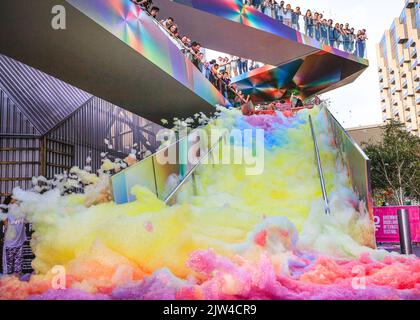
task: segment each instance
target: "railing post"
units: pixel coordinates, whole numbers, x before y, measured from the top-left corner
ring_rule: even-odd
[[[400,209],[397,211],[398,217],[399,234],[400,240],[401,254],[408,255],[414,254],[413,253],[410,230],[409,215],[409,211],[406,209]]]

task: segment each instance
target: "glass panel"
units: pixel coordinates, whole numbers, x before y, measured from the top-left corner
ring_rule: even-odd
[[[186,173],[185,145],[186,139],[182,139],[176,143],[156,153],[156,154],[153,158],[154,164],[158,199],[165,200],[178,185]]]
[[[114,201],[119,204],[135,201],[135,196],[131,192],[132,187],[136,185],[140,185],[147,188],[151,191],[156,194],[156,186],[153,167],[153,159],[154,158],[150,157],[112,177],[112,188],[114,197]]]

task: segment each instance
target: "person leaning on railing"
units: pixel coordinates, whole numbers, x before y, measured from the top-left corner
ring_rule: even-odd
[[[355,29],[353,28],[351,28],[349,32],[349,52],[353,54],[354,54],[355,50],[355,44],[356,40]]]
[[[304,17],[305,29],[305,34],[309,35],[308,36],[313,38],[314,36],[314,30],[313,25],[314,27],[314,21],[311,10],[307,10],[307,11]]]
[[[225,98],[228,99],[228,96],[229,86],[231,82],[231,80],[227,71],[225,71],[222,76],[221,80],[222,84],[222,93]]]
[[[184,35],[181,39],[182,44],[186,47],[189,48],[191,47],[191,43],[192,43],[190,38],[186,35]]]
[[[265,15],[270,16],[271,16],[271,12],[270,1],[268,0],[264,0],[261,6],[261,10]]]
[[[222,73],[226,70],[226,64],[224,58],[220,56],[221,57],[218,57],[219,72]]]
[[[160,10],[159,7],[154,6],[150,9],[150,13],[149,11],[151,17],[157,20],[158,18],[158,14]]]
[[[261,10],[261,5],[263,1],[261,0],[248,0],[255,9],[260,10]]]
[[[179,34],[177,25],[173,24],[169,26],[168,29],[170,33],[171,33],[173,37],[178,38],[179,38]]]
[[[367,38],[366,31],[364,28],[363,30],[359,30],[356,37],[356,54],[360,57],[364,58],[365,57],[366,43]]]
[[[270,15],[273,19],[277,19],[277,17],[279,10],[279,6],[276,0],[270,0],[269,3],[270,11]]]
[[[239,64],[238,66],[239,57],[235,56],[233,56],[231,60],[231,76],[234,77],[238,76],[239,74]]]
[[[320,31],[320,17],[318,12],[316,12],[314,13],[313,22],[314,36],[317,41],[320,41],[321,34]]]
[[[164,27],[168,28],[170,25],[174,24],[174,19],[173,17],[169,17],[165,19],[160,21],[160,25],[161,23]]]
[[[304,26],[304,33],[310,37],[318,40],[324,45],[328,45],[362,57],[366,57],[366,31],[364,28],[358,36],[354,35],[354,28],[350,29],[348,24],[344,25],[340,24],[333,26],[333,20],[324,19],[323,14],[317,12],[313,14],[311,10],[307,10],[306,14],[303,16]],[[244,5],[252,6],[271,18],[276,19],[288,26],[300,31],[300,19],[302,16],[301,8],[297,6],[294,11],[288,3],[285,7],[285,1],[281,1],[279,5],[276,0],[243,0]]]
[[[192,58],[191,62],[201,71],[201,59],[199,55],[200,53],[201,48],[201,44],[197,42],[194,41],[191,45],[190,51],[192,56]]]
[[[343,45],[344,51],[349,52],[350,44],[350,32],[349,25],[347,22],[342,30],[343,34]]]
[[[284,13],[285,1],[280,1],[280,4],[275,3],[274,6],[275,6],[277,10],[276,11],[277,14],[276,17],[272,17],[278,20],[282,23],[284,22]]]
[[[301,7],[296,7],[296,9],[294,10],[292,10],[292,28],[294,28],[296,30],[300,30],[300,18],[302,15],[300,8]]]
[[[153,0],[129,0],[131,1],[137,5],[138,5],[142,8],[147,11],[149,11],[149,9],[153,3]]]
[[[292,13],[293,11],[290,4],[287,4],[286,8],[283,11],[283,23],[288,26],[291,27],[292,27]]]
[[[321,42],[324,45],[329,45],[328,38],[328,23],[326,19],[323,19],[321,22],[320,26]]]
[[[237,97],[238,101],[243,101],[248,102],[250,97],[239,96],[238,92],[232,90],[230,85],[229,72],[231,68],[231,61],[226,57],[223,61],[227,70],[222,74],[219,71],[219,65],[214,62],[213,64],[209,63],[204,60],[204,56],[202,52],[200,43],[196,42],[191,43],[189,37],[185,36],[180,38],[178,28],[175,24],[174,19],[170,17],[159,22],[156,19],[160,8],[152,7],[149,13],[148,9],[151,5],[153,1],[134,0],[130,0],[134,3],[141,6],[144,11],[156,20],[158,25],[161,25],[162,29],[167,32],[169,36],[175,40],[183,54],[187,55],[190,60],[223,95],[224,97],[228,99],[230,93]],[[245,68],[247,72],[248,60],[243,60],[247,63]]]
[[[329,19],[327,23],[328,42],[328,45],[332,47],[335,47],[334,32],[334,23],[332,19]]]

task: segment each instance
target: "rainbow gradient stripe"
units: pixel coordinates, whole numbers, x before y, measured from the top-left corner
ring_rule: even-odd
[[[149,16],[129,0],[65,0],[70,4],[139,53],[155,65],[178,81],[212,105],[220,104],[218,105],[230,106],[230,104],[220,93],[191,62],[179,49],[172,41],[156,24],[150,16]],[[133,72],[142,72],[142,70],[133,70]]]
[[[354,61],[367,66],[369,64],[368,60],[358,57],[354,55],[326,45],[324,45],[315,39],[301,33],[301,32],[291,28],[247,5],[244,5],[241,0],[173,0],[174,2],[192,7],[192,8],[206,12],[226,19],[235,22],[267,32],[271,33],[280,37],[285,38],[298,43],[314,47],[320,50],[325,51],[340,57]]]
[[[233,79],[233,83],[237,84],[239,89],[243,91],[246,95],[250,95],[253,102],[258,103],[274,101],[288,96],[289,92],[297,90],[303,97],[308,97],[329,90],[339,83],[358,71],[357,65],[350,65],[343,64],[343,59],[321,51],[301,59],[297,59],[281,66],[265,66],[244,74]]]
[[[282,66],[276,67],[267,65],[237,77],[233,79],[233,82],[237,84],[239,89],[247,95],[250,95],[254,103],[260,103],[270,101],[280,100],[286,93],[291,84],[296,73],[304,62],[303,60],[299,59]]]

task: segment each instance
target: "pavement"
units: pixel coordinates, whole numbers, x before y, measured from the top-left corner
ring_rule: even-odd
[[[399,253],[401,252],[400,249],[399,245],[378,245],[378,249],[384,249],[391,252],[395,252]],[[420,258],[420,245],[418,244],[414,245],[413,246],[413,254]]]

